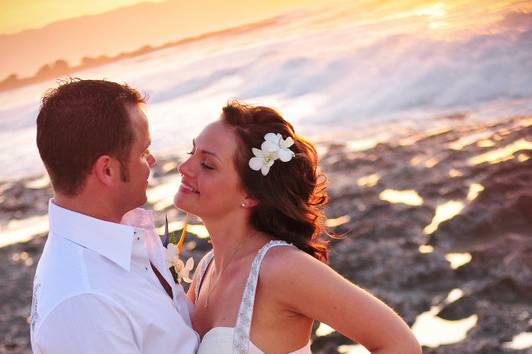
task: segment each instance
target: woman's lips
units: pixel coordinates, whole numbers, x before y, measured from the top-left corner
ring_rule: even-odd
[[[180,192],[194,194],[199,194],[199,192],[197,191],[191,186],[183,182],[182,182],[179,189]]]

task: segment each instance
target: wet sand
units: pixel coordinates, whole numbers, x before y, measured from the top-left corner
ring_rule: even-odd
[[[340,240],[331,240],[330,264],[347,278],[376,295],[396,310],[412,327],[427,354],[476,353],[530,353],[532,325],[532,143],[532,117],[511,117],[483,123],[463,115],[453,115],[420,122],[390,122],[375,128],[353,130],[336,139],[329,138],[319,142],[322,169],[328,174],[331,201],[327,209],[328,225],[332,231],[346,236]],[[29,315],[33,274],[46,238],[46,212],[51,190],[46,178],[37,176],[15,182],[0,182],[0,255],[2,259],[0,297],[0,353],[29,353]],[[176,220],[176,212],[170,204],[177,185],[177,157],[160,158],[151,183],[149,207],[156,208],[158,225],[163,225],[164,214],[168,213],[170,220]],[[354,343],[323,325],[314,332],[313,353],[363,353]],[[192,218],[186,251],[198,261],[209,248],[205,232],[197,219]],[[182,224],[174,222],[170,225],[176,229]]]

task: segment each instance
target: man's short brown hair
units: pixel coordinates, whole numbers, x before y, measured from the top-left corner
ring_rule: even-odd
[[[117,158],[121,165],[123,179],[127,180],[127,163],[129,151],[134,140],[134,134],[125,105],[144,103],[145,99],[138,91],[125,84],[120,84],[103,80],[92,80],[70,79],[62,83],[58,88],[47,91],[42,100],[41,106],[37,119],[37,144],[40,155],[50,176],[55,191],[71,196],[78,194],[85,182],[95,161],[102,155],[109,155]]]

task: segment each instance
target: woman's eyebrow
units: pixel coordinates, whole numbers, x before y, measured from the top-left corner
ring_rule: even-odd
[[[201,149],[197,151],[201,152],[199,153],[210,155],[217,159],[221,163],[222,161],[220,157],[215,153],[211,151],[203,149]],[[195,149],[196,145],[195,139],[193,139],[193,140],[193,146]]]

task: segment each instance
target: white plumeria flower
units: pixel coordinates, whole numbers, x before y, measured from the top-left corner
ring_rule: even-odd
[[[289,149],[294,144],[294,140],[290,137],[283,139],[282,134],[268,133],[264,137],[264,141],[261,145],[261,149],[252,148],[252,151],[255,156],[250,159],[249,164],[250,168],[256,171],[261,170],[261,173],[265,176],[267,175],[271,167],[277,159],[279,159],[284,162],[288,162],[295,156],[294,152]]]
[[[249,164],[250,168],[256,171],[261,170],[262,175],[266,176],[277,158],[277,151],[265,151],[261,149],[253,148],[252,147],[252,151],[255,156],[249,160]]]
[[[175,265],[179,259],[180,250],[179,249],[176,245],[177,244],[169,243],[166,248],[165,253],[165,257],[166,261],[170,267]]]
[[[295,155],[289,148],[294,144],[294,140],[290,137],[283,139],[282,135],[278,133],[277,134],[271,133],[267,133],[264,138],[265,140],[261,146],[261,150],[271,152],[276,152],[278,157],[281,161],[286,162],[290,161]]]
[[[281,136],[279,145],[280,147],[278,154],[281,161],[286,162],[290,161],[295,155],[294,152],[289,149],[294,143],[294,141],[291,137],[287,137],[287,138],[283,140]]]
[[[186,265],[179,257],[180,251],[176,244],[171,243],[166,246],[165,257],[167,264],[168,262],[169,269],[173,267],[177,276],[177,280],[179,284],[182,281],[189,283],[193,281],[190,277],[190,272],[194,266],[194,261],[192,257],[191,257],[186,261]]]
[[[267,133],[264,137],[264,141],[261,146],[261,149],[269,152],[278,151],[280,148],[280,142],[282,138],[281,134]]]
[[[186,265],[180,258],[175,266],[174,264],[174,268],[178,277],[178,282],[184,281],[188,283],[192,283],[192,279],[190,277],[190,271],[193,269],[194,265],[194,261],[192,257],[191,257],[186,261]]]

